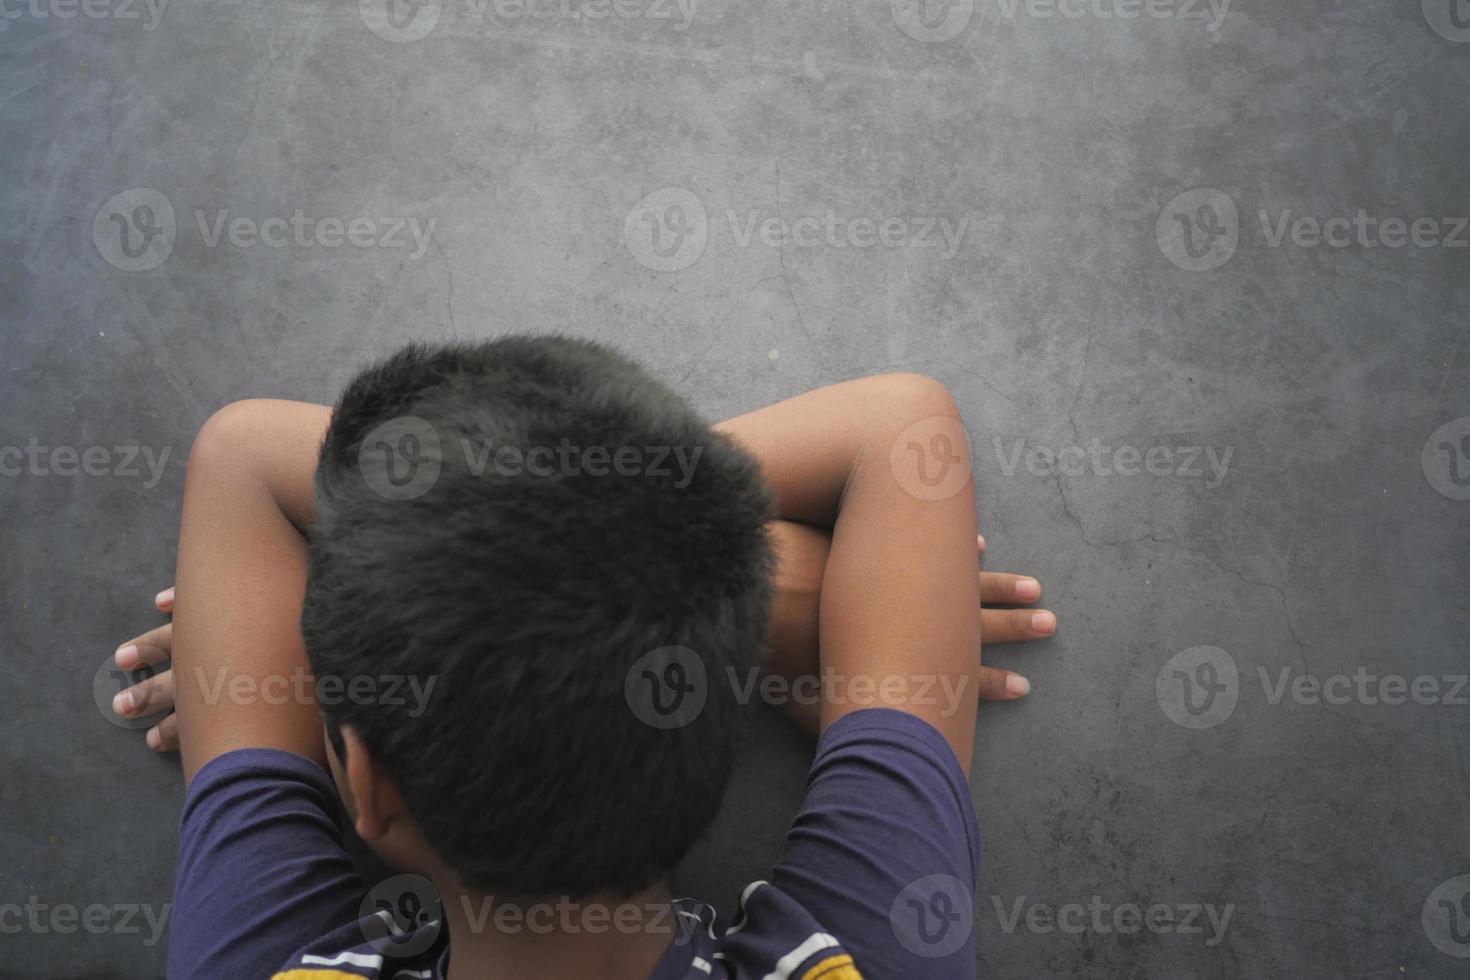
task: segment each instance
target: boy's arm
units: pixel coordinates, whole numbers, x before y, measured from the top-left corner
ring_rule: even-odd
[[[331,410],[288,402],[250,401],[232,404],[211,417],[196,438],[189,459],[178,553],[172,653],[178,727],[186,782],[213,758],[239,748],[275,748],[290,751],[325,766],[321,721],[314,699],[299,627],[306,574],[304,526],[309,523],[316,458]]]
[[[777,490],[783,514],[834,524],[820,595],[821,667],[853,684],[862,679],[887,709],[868,710],[874,699],[823,698],[822,731],[803,799],[768,887],[753,886],[742,899],[746,935],[761,936],[804,914],[820,926],[810,941],[830,967],[850,959],[862,976],[970,980],[977,974],[972,920],[981,846],[968,775],[974,740],[981,629],[978,579],[974,574],[975,520],[969,442],[953,400],[939,383],[913,375],[889,375],[822,389],[737,420],[731,428],[759,456]]]
[[[831,544],[830,525],[835,513],[829,499],[802,481],[829,472],[835,464],[802,448],[810,444],[825,445],[820,428],[811,424],[806,403],[826,399],[820,391],[717,425],[750,447],[766,454],[762,464],[776,486],[782,514],[807,521],[777,520],[770,525],[778,557],[768,669],[793,681],[818,671],[818,614],[822,582]],[[271,531],[280,531],[281,516],[303,536],[311,524],[317,448],[330,420],[330,407],[308,403],[253,399],[225,407],[201,432],[194,451],[197,492],[228,501],[236,526],[252,538],[246,521],[257,518]],[[984,635],[990,643],[1030,640],[1049,635],[1056,621],[1047,612],[1041,615],[1053,626],[1037,629],[1032,610],[986,608],[982,613]],[[139,717],[174,707],[176,675],[166,669],[131,689],[118,703],[120,714]],[[167,661],[173,644],[172,626],[165,626],[122,644],[117,660],[121,669],[153,668]],[[985,571],[978,576],[982,603],[1030,604],[1041,594],[1033,578]],[[984,700],[1014,699],[1030,687],[1012,672],[981,667],[979,695]],[[148,735],[148,744],[160,752],[179,748],[177,715],[169,715]],[[818,706],[794,701],[784,707],[800,725],[815,734],[820,728]],[[206,677],[232,667],[223,651],[207,663],[195,663],[189,673],[197,689],[201,667]],[[303,564],[304,555],[284,533],[281,544]],[[218,752],[204,748],[189,773]],[[161,610],[172,613],[174,589]],[[190,537],[204,533],[203,526],[191,525]],[[200,738],[215,741],[213,733],[203,730]],[[200,550],[208,563],[211,548]],[[201,659],[186,651],[183,660]]]
[[[172,636],[177,717],[185,775],[190,784],[182,812],[167,974],[178,980],[271,976],[297,952],[339,928],[355,944],[365,889],[343,845],[338,796],[326,770],[323,731],[301,637],[299,618],[306,577],[306,542],[298,523],[303,502],[308,500],[325,414],[278,402],[244,402],[220,410],[200,431],[189,458],[179,544]]]
[[[821,582],[821,668],[853,682],[875,685],[877,702],[919,717],[941,732],[967,774],[972,754],[980,667],[980,595],[975,569],[975,514],[968,442],[953,399],[939,383],[917,375],[899,374],[860,379],[804,394],[717,426],[747,447],[759,460],[776,493],[779,517],[832,526],[832,544]],[[823,729],[872,700],[824,699],[820,716]],[[919,688],[969,692],[956,699],[916,697]],[[928,483],[941,473],[955,475]]]

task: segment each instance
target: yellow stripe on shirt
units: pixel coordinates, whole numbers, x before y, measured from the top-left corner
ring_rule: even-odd
[[[816,964],[802,976],[801,980],[863,980],[850,955],[842,954],[829,957]]]

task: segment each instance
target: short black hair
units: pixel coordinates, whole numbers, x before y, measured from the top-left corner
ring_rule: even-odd
[[[683,399],[627,358],[599,344],[563,337],[510,336],[484,342],[409,346],[355,376],[336,405],[320,454],[302,626],[313,674],[350,693],[354,677],[382,684],[383,697],[319,697],[329,733],[349,725],[382,762],[432,849],[467,888],[515,896],[631,894],[670,872],[713,819],[733,764],[744,712],[728,679],[755,671],[768,631],[772,554],[766,531],[772,498],[751,455],[701,420]],[[695,656],[709,683],[701,709],[675,726],[648,723],[625,681],[639,662],[667,668],[671,647],[675,660]],[[402,676],[435,683],[425,706],[386,693]]]

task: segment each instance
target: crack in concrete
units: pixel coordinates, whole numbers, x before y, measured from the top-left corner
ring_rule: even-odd
[[[778,261],[781,271],[781,278],[789,300],[793,308],[799,330],[816,356],[821,376],[827,375],[824,353],[807,326],[792,287],[786,262],[786,237],[783,233],[778,244]],[[775,210],[782,227],[786,227],[781,201],[781,171],[770,119],[770,108],[760,91],[761,81],[756,77],[756,96],[766,120],[766,136],[775,173]],[[754,65],[751,61],[752,77],[755,77]]]
[[[1091,547],[1113,547],[1148,541],[1158,544],[1168,544],[1181,551],[1199,556],[1219,570],[1245,583],[1274,592],[1281,607],[1284,623],[1304,672],[1312,676],[1313,670],[1305,649],[1306,644],[1296,629],[1288,596],[1281,585],[1253,578],[1226,565],[1203,549],[1185,545],[1175,537],[1161,537],[1151,529],[1143,535],[1117,541],[1096,541],[1089,538],[1083,521],[1073,509],[1067,495],[1062,472],[1052,473],[1063,511],[1076,527],[1083,543]],[[1087,321],[1087,331],[1080,376],[1066,414],[1074,442],[1080,445],[1083,441],[1076,418],[1076,409],[1089,378],[1091,355],[1095,333],[1096,309],[1095,305]],[[1325,701],[1319,701],[1319,707],[1328,713],[1361,725],[1373,727],[1371,723],[1337,711]],[[1294,562],[1294,553],[1288,567]]]

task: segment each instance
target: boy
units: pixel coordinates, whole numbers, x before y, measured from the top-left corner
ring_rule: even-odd
[[[675,395],[627,360],[595,344],[559,338],[510,337],[483,344],[410,348],[357,375],[333,411],[281,402],[239,402],[209,420],[191,451],[181,529],[173,625],[120,648],[117,663],[128,670],[172,657],[175,668],[118,697],[123,714],[178,708],[147,736],[152,748],[180,746],[187,783],[168,971],[177,980],[534,977],[840,979],[974,976],[969,925],[980,846],[967,784],[977,698],[1024,695],[1023,679],[979,667],[981,600],[1029,604],[1040,586],[1019,576],[977,575],[968,443],[952,398],[937,382],[905,374],[841,383],[708,428]],[[714,816],[738,745],[742,704],[764,645],[766,672],[792,680],[821,672],[823,697],[795,714],[821,735],[804,802],[771,879],[746,888],[732,917],[669,895],[669,873]],[[367,893],[342,847],[337,795],[358,835],[385,861],[428,882],[389,894]],[[1034,638],[1055,628],[1048,613],[985,611],[991,640]],[[291,687],[309,666],[319,697]]]

